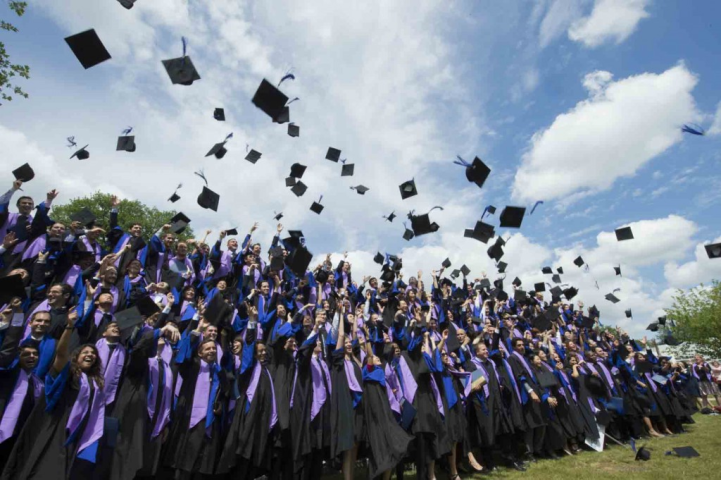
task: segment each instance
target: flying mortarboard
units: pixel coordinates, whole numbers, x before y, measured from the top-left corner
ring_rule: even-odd
[[[65,38],[67,44],[85,69],[88,69],[105,61],[111,58],[111,57],[100,39],[94,29],[90,29]]]
[[[96,216],[86,206],[79,211],[74,213],[70,217],[71,220],[80,222],[83,225],[87,227],[93,224],[96,219]]]
[[[573,287],[569,287],[569,288],[563,290],[563,293],[567,300],[569,301],[575,297],[577,295],[578,291],[577,289]]]
[[[137,0],[118,0],[118,1],[123,7],[127,9],[131,9],[136,1]]]
[[[617,267],[613,267],[616,275],[618,276],[622,276],[621,272],[621,268],[620,265]]]
[[[179,211],[170,221],[171,231],[177,234],[182,233],[185,229],[185,228],[191,221],[186,215]]]
[[[118,327],[120,331],[128,330],[142,323],[143,323],[143,317],[139,310],[140,309],[136,306],[123,310],[119,312],[114,315]],[[154,304],[151,299],[150,302]]]
[[[246,160],[253,164],[257,163],[257,162],[261,157],[262,155],[263,154],[253,149],[251,149],[247,154],[245,158],[245,160]]]
[[[557,274],[553,274],[552,277],[552,281],[555,283],[560,284],[561,282],[561,277]]]
[[[278,213],[274,212],[275,215],[274,218],[276,221],[280,221],[283,217],[283,213]]]
[[[284,269],[285,264],[285,260],[283,256],[283,247],[274,247],[270,249],[271,260],[270,265],[270,269],[273,271],[280,271]]]
[[[78,150],[70,157],[71,159],[77,156],[78,160],[85,160],[89,158],[90,154],[86,149],[89,145],[87,145]]]
[[[332,161],[337,163],[339,161],[341,152],[340,150],[332,147],[329,147],[325,158],[328,160]]]
[[[579,267],[583,266],[585,262],[584,261],[581,256],[580,256],[576,258],[573,263],[578,267]]]
[[[301,197],[306,191],[307,190],[307,186],[301,181],[297,181],[290,190],[298,197]]]
[[[231,132],[226,138],[223,142],[215,144],[209,151],[205,156],[206,157],[213,155],[218,159],[222,159],[225,155],[227,153],[227,149],[225,148],[225,144],[230,137],[231,139],[233,134]]]
[[[629,227],[625,227],[621,228],[615,230],[615,234],[617,239],[617,241],[622,241],[634,239],[633,233],[630,226]]]
[[[400,191],[402,199],[404,200],[408,198],[412,197],[418,194],[414,179],[405,182],[399,186]]]
[[[647,326],[646,330],[653,332],[657,332],[659,329],[659,325],[657,322],[653,322]]]
[[[715,244],[705,245],[704,247],[706,251],[708,258],[713,259],[717,258],[721,258],[721,243],[717,243]]]
[[[321,196],[318,202],[313,202],[313,203],[309,209],[315,213],[320,215],[324,208],[324,206],[320,203],[322,200],[322,196]]]
[[[452,264],[449,258],[446,258],[442,263],[442,267],[446,269],[450,267],[451,267]]]
[[[28,182],[33,179],[35,175],[33,170],[29,164],[25,162],[25,164],[12,171],[12,173],[16,180],[19,180],[23,182]]]
[[[142,316],[149,317],[161,311],[160,307],[148,296],[140,298],[136,303],[136,307]]]
[[[500,216],[500,226],[507,228],[520,228],[525,214],[525,207],[506,206],[502,212]]]
[[[294,137],[299,137],[300,128],[299,126],[294,124],[295,123],[289,123],[287,132],[289,136]]]
[[[135,136],[133,135],[124,135],[118,137],[116,148],[116,151],[123,151],[131,153],[136,151]],[[130,129],[125,130],[129,133]]]
[[[197,200],[198,205],[205,209],[210,209],[217,212],[220,196],[208,188],[204,186],[202,191]]]
[[[276,87],[265,79],[263,79],[252,99],[252,103],[275,121],[277,119],[284,115],[286,108],[286,104],[289,98]]]
[[[384,263],[385,259],[384,254],[383,256],[380,252],[376,252],[378,253],[374,256],[374,262],[380,265],[381,265]]]
[[[294,163],[291,167],[290,173],[290,177],[298,178],[298,179],[303,177],[304,172],[305,172],[307,167],[303,165],[298,163]]]
[[[563,274],[564,272],[562,267],[557,267],[556,271],[557,271],[558,274]]]
[[[456,269],[455,269],[450,273],[451,278],[456,279],[460,274],[461,273],[460,270]]]
[[[542,268],[542,273],[545,274],[553,274],[553,272],[552,268],[547,266]]]
[[[238,235],[238,232],[237,227],[233,227],[235,228],[229,229],[224,231],[227,236],[233,236]]]
[[[460,268],[461,272],[464,276],[468,276],[468,275],[471,271],[465,264]]]
[[[430,233],[436,232],[440,227],[435,222],[431,223],[429,213],[436,209],[444,210],[439,205],[431,209],[427,214],[415,215],[411,211],[408,215],[409,220],[410,218],[412,231],[416,237]]]
[[[220,121],[224,121],[226,120],[224,110],[223,108],[215,108],[213,116],[215,120]]]
[[[395,218],[396,216],[394,212],[391,213],[391,214],[387,216],[383,216],[383,218],[387,220],[388,222],[392,222]]]
[[[459,156],[456,157],[459,159],[452,163],[466,167],[465,173],[468,181],[476,184],[480,188],[481,188],[491,172],[490,168],[483,163],[481,159],[475,157],[472,163],[468,163]]]
[[[409,241],[415,237],[413,230],[410,229],[406,227],[404,232],[403,237],[406,241]],[[404,225],[405,227],[405,222]]]
[[[359,195],[364,195],[369,189],[369,188],[362,185],[357,185],[359,186],[351,187],[350,186],[351,189],[356,191]]]
[[[354,164],[344,164],[342,167],[341,176],[353,176],[354,172]]]
[[[288,257],[286,263],[289,267],[296,275],[301,276],[305,275],[305,273],[313,257],[312,253],[308,251],[306,247],[300,245],[294,249]]]
[[[282,124],[287,123],[290,121],[289,107],[288,106],[284,106],[284,107],[279,113],[273,120],[274,123]]]
[[[612,293],[608,293],[610,294],[605,295],[605,299],[613,303],[614,304],[615,304],[621,301]]]
[[[295,178],[291,176],[285,179],[285,186],[287,187],[291,187],[295,186],[297,182]]]
[[[193,82],[201,79],[201,78],[194,66],[190,57],[186,55],[187,45],[187,41],[185,37],[182,37],[183,52],[183,56],[162,61],[166,71],[173,84],[178,84],[187,86],[192,85]]]
[[[534,283],[534,291],[537,292],[545,292],[545,284],[544,282]]]
[[[628,309],[624,311],[626,318],[632,318],[632,309]]]
[[[215,295],[208,304],[203,315],[206,321],[213,325],[219,325],[223,319],[230,311],[230,307],[225,301],[222,295]]]
[[[513,280],[512,284],[517,287],[521,286],[522,285],[522,281],[517,277]]]
[[[661,317],[658,317],[658,324],[662,326],[665,326],[667,319],[666,315]]]
[[[508,264],[505,262],[500,261],[496,266],[497,268],[498,273],[505,273],[505,269],[507,268]]]
[[[0,278],[0,305],[8,304],[13,298],[17,297],[24,301],[27,297],[27,294],[24,283],[20,274],[16,274],[6,277]]]

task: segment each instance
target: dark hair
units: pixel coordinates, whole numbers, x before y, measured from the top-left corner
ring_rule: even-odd
[[[129,227],[132,228],[137,225],[138,227],[139,225],[142,229],[142,224],[138,222],[135,222],[131,223]]]
[[[519,342],[523,344],[524,342],[525,341],[521,338],[514,338],[511,342],[512,349],[513,348],[515,348]]]
[[[16,205],[18,208],[20,204],[24,199],[28,199],[33,202],[34,205],[34,200],[29,196],[22,196],[20,197],[19,197],[16,203]]]
[[[57,283],[52,284],[50,288],[52,288],[58,286],[60,287],[62,291],[62,295],[68,295],[69,299],[73,292],[73,288],[69,285],[64,283],[59,282],[55,282]]]

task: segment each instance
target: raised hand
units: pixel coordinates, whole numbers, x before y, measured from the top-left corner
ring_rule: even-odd
[[[15,232],[11,231],[7,233],[7,234],[4,238],[2,244],[6,251],[13,247],[16,243],[18,243]]]
[[[113,195],[112,195],[110,200],[112,209],[113,208],[117,208],[119,206],[120,202],[120,201],[117,196]]]
[[[74,306],[68,311],[67,320],[67,326],[74,328],[75,325],[78,319],[78,313],[76,307]]]
[[[52,202],[59,194],[59,190],[58,192],[55,188],[47,193],[46,198],[48,203]]]

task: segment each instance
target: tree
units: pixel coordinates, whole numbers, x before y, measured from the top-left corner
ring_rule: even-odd
[[[710,287],[705,287],[703,284],[686,292],[679,290],[672,307],[666,310],[668,319],[667,324],[670,334],[678,341],[687,342],[679,347],[683,354],[691,354],[696,353],[713,358],[721,358],[721,284],[715,279]],[[668,326],[670,319],[674,322]]]
[[[143,237],[147,240],[164,225],[168,223],[177,211],[162,211],[153,207],[149,207],[137,200],[122,200],[118,207],[118,224],[123,230],[127,231],[132,223],[138,223],[142,225],[143,231]],[[92,196],[72,199],[66,205],[53,205],[50,216],[53,220],[68,226],[72,221],[70,217],[84,208],[88,208],[96,217],[96,225],[108,230],[111,208],[111,199],[112,195],[99,192],[95,192]],[[193,231],[189,226],[178,236],[181,241],[192,237]]]
[[[10,56],[7,52],[4,43],[0,41],[0,96],[3,100],[12,101],[12,96],[6,93],[8,90],[17,95],[27,98],[28,94],[23,91],[20,87],[10,82],[12,78],[18,76],[29,80],[30,66],[24,65],[14,64],[10,62]],[[9,8],[19,16],[23,15],[27,6],[27,2],[10,0],[8,3]],[[10,23],[0,20],[0,29],[12,32],[17,33],[18,29]]]

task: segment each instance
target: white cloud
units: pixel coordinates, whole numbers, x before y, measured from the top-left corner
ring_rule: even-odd
[[[581,16],[581,3],[577,0],[554,0],[540,23],[539,37],[541,49],[545,47],[566,32],[570,25]]]
[[[569,38],[574,41],[582,43],[586,47],[593,48],[611,42],[618,44],[624,41],[636,30],[638,23],[649,15],[646,10],[651,0],[596,0],[590,15],[574,21],[568,31]]]
[[[700,117],[691,93],[698,80],[682,63],[660,74],[646,73],[615,81],[609,72],[594,72],[586,75],[583,82],[590,96],[567,112],[559,115],[547,129],[537,132],[532,138],[529,151],[523,155],[522,163],[516,174],[513,190],[514,198],[525,200],[564,198],[567,202],[610,187],[617,178],[632,175],[648,162],[684,138],[678,125]]]
[[[717,237],[711,242],[697,244],[694,251],[694,260],[681,264],[670,262],[665,265],[664,272],[666,279],[670,286],[676,288],[684,288],[693,287],[701,283],[709,284],[713,280],[721,280],[721,259],[710,259],[707,254],[703,244],[721,243],[721,237]]]
[[[714,118],[713,122],[711,126],[707,132],[708,135],[721,135],[721,102],[719,102]]]

